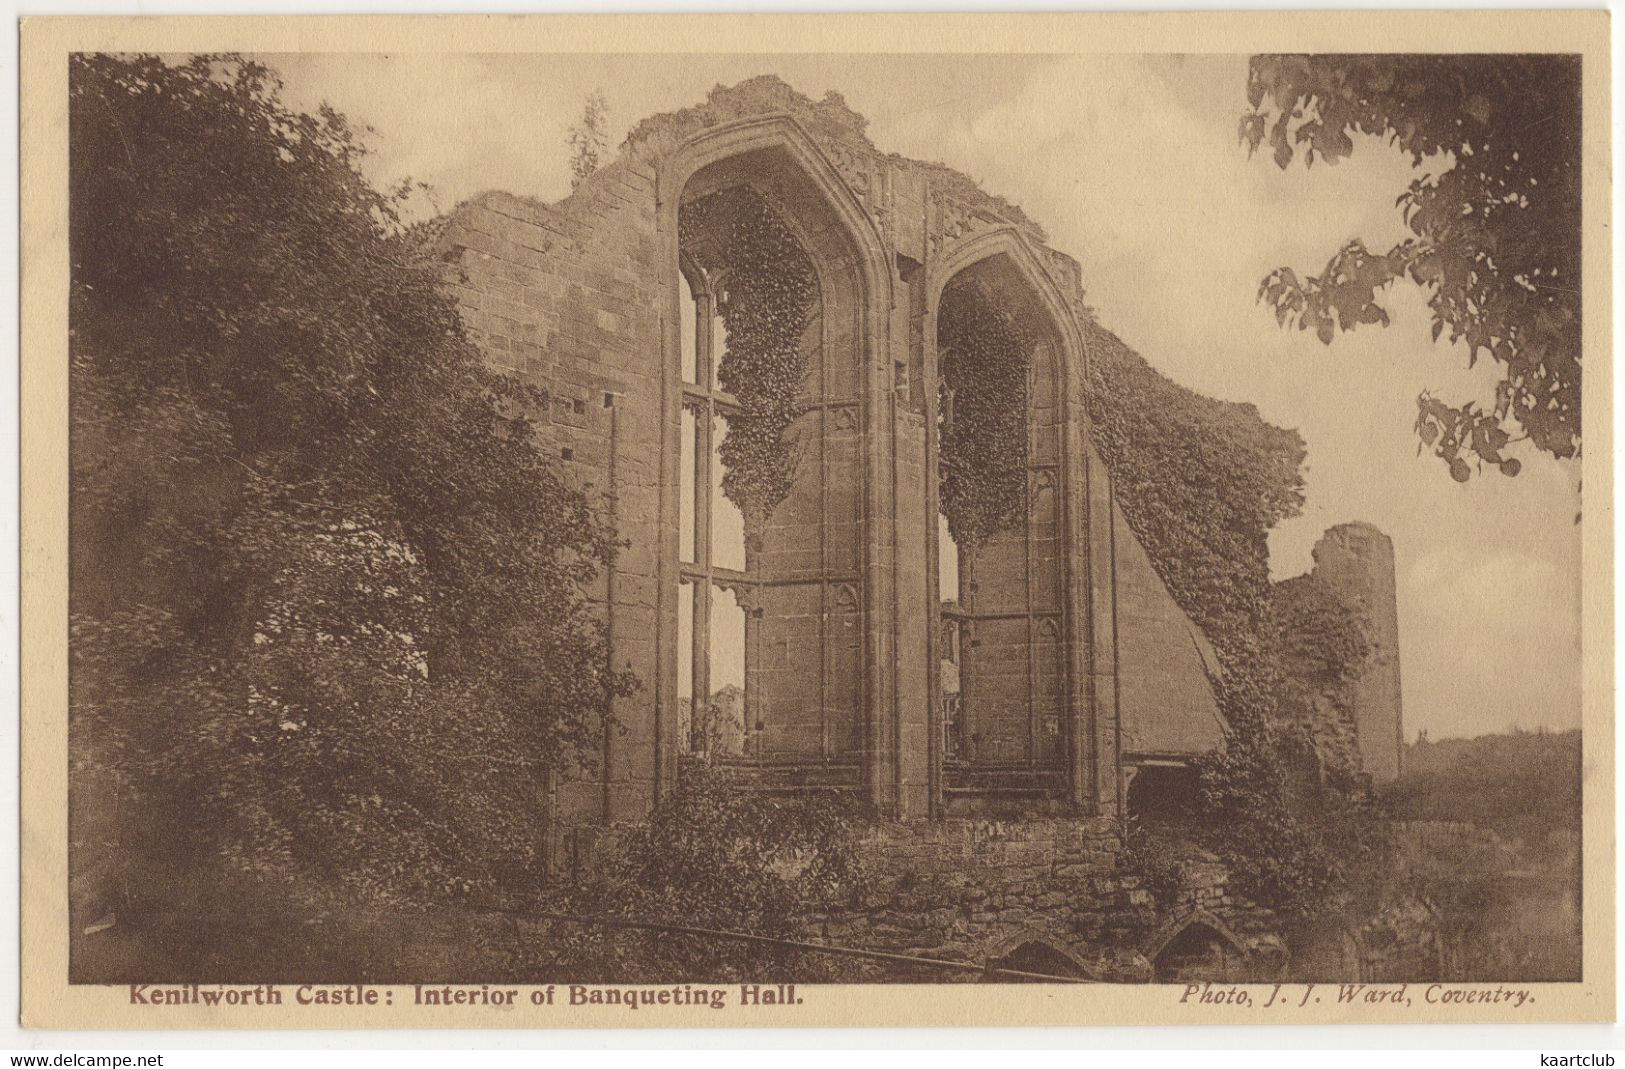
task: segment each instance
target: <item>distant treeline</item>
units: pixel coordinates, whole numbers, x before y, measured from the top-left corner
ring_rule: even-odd
[[[1405,748],[1404,775],[1385,792],[1396,820],[1467,821],[1511,837],[1536,839],[1561,829],[1578,831],[1581,814],[1582,751],[1580,730],[1560,732],[1515,732],[1467,739],[1428,740],[1425,736]]]

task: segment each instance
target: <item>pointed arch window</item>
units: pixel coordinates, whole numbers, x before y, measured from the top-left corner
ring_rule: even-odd
[[[1056,795],[1065,788],[1067,747],[1066,585],[1062,467],[1064,396],[1058,345],[1045,326],[1045,313],[1010,259],[1000,254],[964,268],[944,288],[938,307],[938,455],[940,620],[944,626],[939,693],[942,756],[947,791],[1020,790]],[[959,545],[950,509],[954,508],[970,539]],[[962,418],[975,433],[954,433]],[[949,501],[949,479],[957,480],[954,504]]]
[[[692,590],[676,659],[688,665],[681,707],[705,710],[744,673],[742,741],[736,755],[772,782],[858,788],[872,747],[862,636],[864,567],[863,399],[866,318],[854,245],[793,156],[774,148],[715,161],[687,179],[679,208],[677,265],[682,277],[681,346],[668,365],[679,397],[682,487],[676,577]],[[718,755],[679,709],[673,751]]]

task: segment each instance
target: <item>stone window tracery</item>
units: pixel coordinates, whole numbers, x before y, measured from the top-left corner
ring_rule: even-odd
[[[744,604],[756,582],[747,572],[744,516],[736,504],[722,491],[723,466],[721,456],[729,412],[737,411],[738,401],[720,388],[717,368],[725,351],[726,333],[719,310],[726,294],[715,278],[684,257],[680,272],[681,371],[684,384],[680,431],[679,470],[679,751],[711,758],[737,758],[744,753],[747,735],[747,642]]]
[[[812,182],[789,155],[770,149],[713,163],[688,179],[678,211],[681,352],[676,361],[681,399],[678,577],[692,592],[679,598],[678,755],[743,762],[763,782],[859,787],[869,749],[863,642],[863,309],[854,247]]]
[[[939,525],[941,618],[956,640],[946,644],[941,688],[942,754],[948,791],[1019,790],[1056,794],[1066,786],[1066,670],[1063,626],[1066,609],[1060,468],[1063,410],[1058,348],[1043,328],[1046,314],[1007,256],[994,256],[964,269],[945,286],[938,310],[938,361],[942,371],[938,401],[940,501],[944,516]]]

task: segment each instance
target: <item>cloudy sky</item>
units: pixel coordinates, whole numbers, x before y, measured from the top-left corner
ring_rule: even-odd
[[[1328,350],[1306,334],[1282,331],[1254,299],[1259,279],[1279,265],[1314,271],[1349,237],[1383,249],[1403,235],[1394,200],[1412,175],[1408,159],[1373,141],[1335,168],[1281,170],[1237,145],[1236,126],[1245,105],[1246,56],[474,56],[372,56],[304,54],[263,57],[285,77],[289,99],[306,108],[324,101],[374,128],[372,168],[380,182],[409,176],[433,187],[431,210],[493,188],[552,201],[568,193],[566,131],[595,89],[607,98],[614,144],[643,116],[699,103],[711,86],[773,72],[813,98],[835,89],[870,120],[869,134],[881,149],[952,165],[1023,208],[1048,230],[1053,245],[1080,260],[1087,297],[1105,323],[1173,379],[1215,397],[1254,402],[1267,420],[1299,430],[1308,444],[1308,506],[1272,535],[1272,568],[1278,579],[1308,570],[1311,547],[1326,527],[1353,519],[1373,522],[1395,541],[1407,734],[1424,728],[1436,737],[1580,723],[1578,467],[1528,453],[1515,480],[1492,473],[1458,486],[1437,460],[1417,456],[1411,429],[1416,394],[1431,387],[1450,400],[1491,397],[1493,370],[1468,371],[1464,350],[1430,342],[1426,304],[1413,288],[1393,294],[1391,328],[1339,337]]]

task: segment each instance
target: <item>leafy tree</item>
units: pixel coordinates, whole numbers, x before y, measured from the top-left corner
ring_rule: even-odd
[[[1430,171],[1414,179],[1396,201],[1413,236],[1381,253],[1354,239],[1336,252],[1318,276],[1303,277],[1282,266],[1264,279],[1259,292],[1282,324],[1295,323],[1329,344],[1337,332],[1390,321],[1380,296],[1391,283],[1408,279],[1428,291],[1435,336],[1466,343],[1471,363],[1486,355],[1502,366],[1493,403],[1486,409],[1474,401],[1453,405],[1425,391],[1418,397],[1417,434],[1460,482],[1471,478],[1470,457],[1516,476],[1521,463],[1504,450],[1523,440],[1558,458],[1574,457],[1581,448],[1581,65],[1578,57],[1563,55],[1382,55],[1270,55],[1253,57],[1247,95],[1253,111],[1241,121],[1241,137],[1252,152],[1268,142],[1274,162],[1284,170],[1300,153],[1307,168],[1318,158],[1332,164],[1354,152],[1354,133],[1384,138]]]
[[[598,169],[607,143],[607,104],[602,91],[595,91],[586,98],[581,120],[569,129],[566,141],[571,150],[571,184],[573,189]]]
[[[582,593],[615,550],[612,535],[539,447],[530,412],[546,409],[540,393],[485,366],[397,207],[407,190],[377,191],[357,169],[364,150],[340,114],[290,112],[267,68],[236,57],[198,57],[176,66],[151,56],[75,55],[70,78],[71,652],[70,717],[75,887],[81,901],[128,908],[160,870],[174,880],[274,882],[305,894],[393,904],[480,898],[531,885],[538,873],[534,826],[543,771],[564,766],[601,736],[611,699],[633,685],[610,665],[606,641]],[[241,918],[241,901],[214,900]]]

